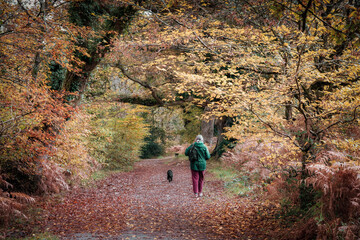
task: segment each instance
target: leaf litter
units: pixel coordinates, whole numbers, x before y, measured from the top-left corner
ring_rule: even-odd
[[[275,215],[275,210],[271,203],[262,201],[248,197],[230,196],[224,192],[224,184],[219,184],[219,180],[209,178],[209,175],[205,175],[204,196],[200,198],[194,198],[192,192],[191,175],[187,161],[165,158],[163,159],[149,159],[136,163],[133,171],[129,172],[116,173],[105,179],[97,182],[91,188],[79,188],[68,193],[64,196],[62,201],[48,201],[43,207],[46,213],[42,222],[43,229],[64,239],[272,239],[280,229]],[[166,178],[167,169],[172,169],[175,179],[169,183]]]

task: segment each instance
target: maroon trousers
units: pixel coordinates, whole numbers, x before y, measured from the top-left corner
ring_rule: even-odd
[[[203,184],[204,180],[204,177],[205,171],[197,171],[191,170],[192,176],[193,189],[194,193],[202,193]]]

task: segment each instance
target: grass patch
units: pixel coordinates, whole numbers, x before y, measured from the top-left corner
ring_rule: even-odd
[[[102,169],[101,169],[92,173],[90,177],[82,180],[81,183],[82,186],[88,186],[95,181],[98,181],[102,180],[115,173],[127,171],[131,171],[132,169],[132,168],[128,170],[129,169],[112,169],[104,168]]]
[[[96,171],[90,176],[90,180],[95,181],[101,180],[105,178],[113,173],[113,171],[111,170],[101,169],[103,170]]]
[[[248,175],[243,172],[238,171],[234,169],[223,165],[221,162],[217,161],[218,162],[209,162],[208,166],[208,170],[214,177],[216,179],[220,180],[224,182],[224,187],[229,194],[234,195],[247,196],[250,191],[251,193],[252,189],[250,178]]]
[[[22,239],[29,240],[45,240],[43,239],[50,240],[56,240],[60,239],[56,236],[49,233],[40,233],[36,234],[31,234],[33,235]]]
[[[250,186],[249,179],[247,176],[241,176],[239,177],[233,178],[232,181],[226,182],[225,185],[226,189],[232,193],[235,194],[242,196],[247,196],[249,192],[253,191],[252,190],[252,187]]]
[[[183,154],[180,154],[176,155],[173,153],[169,153],[163,156],[158,157],[157,159],[161,159],[165,160],[166,165],[167,164],[178,163],[186,161],[188,161],[188,157]]]
[[[187,158],[189,157],[184,154],[178,154],[176,157],[174,154],[174,157],[175,159],[186,160],[188,161],[189,159]]]

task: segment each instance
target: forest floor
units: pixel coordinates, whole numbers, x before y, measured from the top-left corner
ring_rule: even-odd
[[[62,239],[197,239],[274,239],[278,228],[278,222],[274,216],[274,211],[271,203],[265,203],[254,198],[234,196],[226,193],[223,182],[217,179],[208,172],[205,174],[204,196],[200,198],[195,198],[192,192],[191,175],[188,162],[179,158],[165,158],[161,159],[147,159],[136,163],[132,171],[113,174],[105,179],[95,182],[93,186],[75,189],[62,196],[46,202],[41,206],[44,210],[43,215],[37,226],[41,231],[48,232]],[[166,173],[170,168],[175,175],[172,182],[167,182]]]

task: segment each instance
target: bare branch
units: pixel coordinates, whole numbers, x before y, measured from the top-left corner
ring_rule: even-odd
[[[360,105],[358,106],[356,106],[353,113],[353,117],[351,119],[343,121],[341,120],[335,122],[326,127],[325,128],[318,131],[317,134],[319,134],[339,124],[342,124],[351,122],[355,120],[356,120],[357,116],[357,109],[358,107],[359,109]]]
[[[214,50],[207,45],[196,33],[194,30],[193,33],[198,40],[199,40],[202,45],[213,53],[217,55],[219,55],[219,53]],[[182,23],[175,19],[174,20],[175,22],[180,25],[185,27],[186,28],[190,30],[192,30],[191,28]]]
[[[164,21],[158,16],[159,15],[150,10],[139,6],[135,6],[138,8],[144,11],[148,11],[149,12],[154,16],[156,17],[156,19],[165,25],[171,28],[176,29],[175,27]],[[197,35],[195,31],[193,31],[193,33],[195,36],[203,46],[209,50],[213,53],[217,55],[219,55],[219,53],[214,50],[210,47]],[[177,20],[178,19],[173,19],[177,24],[182,26],[190,30],[192,30],[191,28]]]
[[[311,13],[314,17],[320,21],[326,26],[327,26],[337,32],[345,35],[345,33],[340,30],[335,28],[330,24],[318,16],[310,9],[305,9],[310,13]],[[284,7],[289,10],[290,10],[295,13],[299,15],[301,17],[302,14],[305,14],[303,13],[301,14],[290,9],[285,5],[283,3],[276,1],[274,1],[275,3],[280,5],[280,6]],[[299,2],[303,7],[307,8],[307,6],[305,6],[300,0]]]
[[[15,32],[11,30],[12,31],[7,31],[0,33],[0,37],[5,35],[14,34]]]
[[[256,69],[247,67],[240,66],[242,67],[237,67],[237,69],[249,71],[258,73],[263,74],[274,74],[276,75],[281,74],[279,72],[271,70],[264,70],[258,69],[260,70]]]
[[[291,140],[293,140],[290,135],[283,132],[282,132],[274,127],[274,126],[267,122],[262,119],[252,108],[252,105],[249,110],[252,113],[266,126],[270,128],[274,133],[280,136],[285,137]],[[293,142],[294,145],[301,149],[303,148],[296,142]]]

